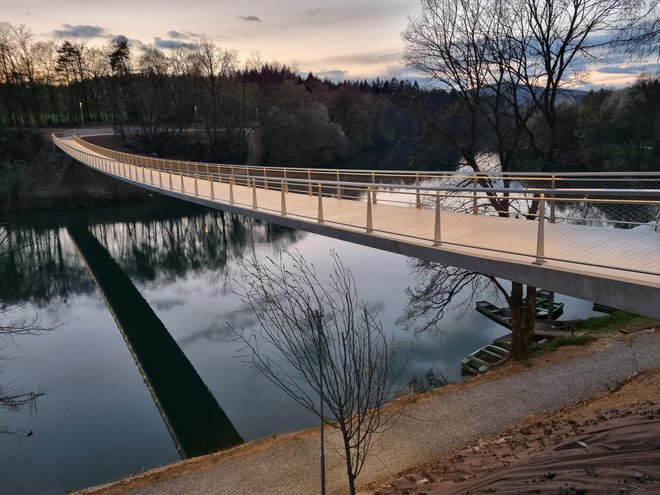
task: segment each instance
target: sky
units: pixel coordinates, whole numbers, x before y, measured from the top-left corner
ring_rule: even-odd
[[[205,35],[224,48],[237,50],[242,61],[258,50],[264,62],[275,61],[295,66],[302,74],[311,71],[321,77],[328,77],[333,80],[346,79],[408,77],[413,75],[402,63],[403,44],[400,35],[407,25],[408,18],[421,12],[421,0],[257,0],[61,0],[56,2],[41,0],[2,0],[3,7],[0,13],[0,21],[26,25],[40,38],[70,39],[75,37],[91,44],[104,44],[121,34],[136,44],[150,44],[162,49],[191,41]],[[657,71],[658,65],[628,65],[621,63],[593,70],[588,86],[617,86],[632,81],[640,70]]]

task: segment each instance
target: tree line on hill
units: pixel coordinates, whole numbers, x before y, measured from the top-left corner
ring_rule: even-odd
[[[165,51],[152,46],[136,48],[124,37],[117,37],[102,48],[74,40],[36,40],[28,27],[0,22],[0,127],[11,128],[111,125],[120,130],[129,124],[141,128],[143,152],[165,154],[169,151],[196,160],[242,163],[246,160],[251,132],[259,145],[258,164],[293,166],[339,166],[352,156],[375,149],[405,147],[408,159],[400,165],[415,169],[451,169],[462,161],[475,168],[477,156],[492,152],[510,170],[650,170],[658,167],[660,84],[656,76],[643,75],[630,88],[584,92],[558,87],[551,122],[544,118],[548,110],[529,99],[501,100],[501,87],[485,79],[478,93],[479,103],[492,111],[474,114],[474,92],[465,93],[459,85],[425,85],[397,79],[334,82],[298,73],[294,68],[274,62],[265,64],[256,53],[241,64],[236,51],[222,48],[206,37]],[[524,131],[515,136],[517,146],[511,146],[511,125],[502,125],[512,111],[526,111]],[[414,51],[407,50],[408,61],[415,66]],[[494,127],[492,121],[495,110],[502,117]],[[500,153],[503,141],[511,152]],[[552,155],[542,152],[552,147]],[[469,146],[473,155],[464,153]]]

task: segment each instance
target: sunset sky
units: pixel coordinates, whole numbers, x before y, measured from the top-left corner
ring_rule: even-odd
[[[117,35],[124,35],[136,45],[149,44],[162,48],[191,41],[203,34],[224,48],[237,49],[243,61],[254,51],[260,51],[263,61],[295,62],[301,72],[312,71],[321,77],[358,79],[377,77],[405,77],[411,73],[401,63],[403,45],[399,34],[406,28],[408,16],[421,12],[420,0],[321,0],[309,2],[294,0],[193,0],[61,0],[54,2],[39,0],[4,0],[0,20],[28,26],[38,37],[77,38],[93,44],[104,44]],[[591,85],[617,85],[632,80],[640,70],[657,71],[658,64],[642,65],[611,64],[592,72]]]

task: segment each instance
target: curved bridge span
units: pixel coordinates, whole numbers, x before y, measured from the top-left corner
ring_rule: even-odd
[[[53,143],[74,159],[106,175],[149,190],[213,208],[388,251],[508,279],[660,319],[660,173],[561,174],[549,175],[529,174],[361,171],[243,166],[167,160],[119,152],[94,145],[73,132],[53,134]],[[110,134],[97,130],[87,135]]]

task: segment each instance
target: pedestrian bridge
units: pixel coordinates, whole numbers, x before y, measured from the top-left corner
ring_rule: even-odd
[[[111,130],[53,133],[53,143],[74,159],[106,175],[146,189],[202,205],[322,235],[527,284],[660,319],[660,173],[579,173],[544,175],[529,173],[404,172],[263,167],[170,160],[120,152],[95,145],[82,136],[109,134]]]

